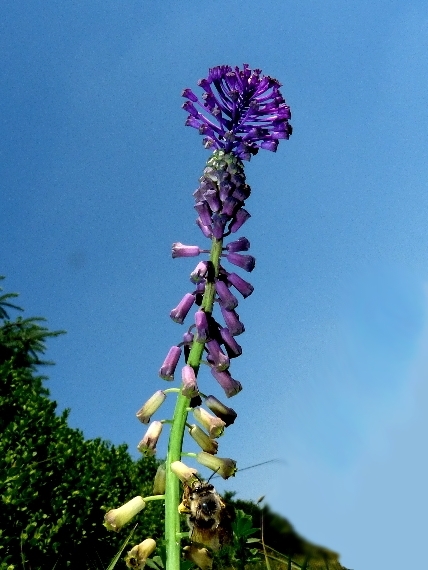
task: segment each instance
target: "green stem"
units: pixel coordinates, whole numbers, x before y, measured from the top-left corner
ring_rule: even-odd
[[[181,555],[181,539],[183,535],[180,531],[180,516],[178,510],[178,506],[180,502],[180,492],[179,481],[170,468],[172,462],[180,460],[183,440],[190,400],[179,393],[177,400],[171,427],[166,464],[165,520],[165,535],[167,555],[166,564],[166,570],[179,570]],[[195,337],[187,362],[194,370],[197,377],[202,357],[205,343],[200,341]],[[201,307],[206,313],[212,313],[215,295],[215,286],[214,281],[206,284]],[[213,238],[210,256],[210,260],[213,264],[216,278],[218,274],[223,241]]]
[[[180,566],[181,551],[180,544],[180,516],[178,510],[178,506],[180,502],[179,489],[179,480],[171,470],[170,466],[172,462],[181,460],[181,451],[187,415],[187,408],[189,403],[189,399],[180,394],[177,399],[169,441],[166,465],[165,519],[165,536],[167,553],[166,570],[179,570]]]

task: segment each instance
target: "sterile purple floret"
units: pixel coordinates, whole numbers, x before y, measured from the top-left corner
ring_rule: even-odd
[[[276,79],[262,75],[259,69],[251,70],[246,63],[242,67],[218,66],[210,69],[207,78],[201,79],[198,83],[205,93],[199,98],[191,89],[185,89],[182,94],[187,100],[182,106],[189,114],[185,125],[197,128],[204,137],[203,143],[206,148],[221,149],[228,153],[232,152],[243,160],[250,160],[251,156],[257,154],[259,148],[276,151],[279,139],[288,139],[292,132],[292,128],[288,121],[291,117],[290,109],[286,103],[279,89],[281,85]]]

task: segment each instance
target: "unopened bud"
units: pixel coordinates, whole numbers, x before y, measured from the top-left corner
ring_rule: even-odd
[[[165,464],[161,464],[158,468],[154,479],[153,492],[152,490],[153,495],[164,495],[166,487],[166,471]]]
[[[160,377],[171,382],[174,378],[174,373],[180,357],[182,352],[181,348],[177,346],[170,347],[170,349],[160,369],[159,374]]]
[[[181,390],[182,394],[188,398],[193,398],[199,395],[199,392],[197,384],[195,372],[193,368],[189,365],[185,365],[182,370],[182,388]]]

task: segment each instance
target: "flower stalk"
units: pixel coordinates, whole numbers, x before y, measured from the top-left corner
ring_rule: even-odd
[[[165,465],[159,468],[155,479],[154,496],[146,498],[138,497],[125,506],[107,513],[106,519],[112,530],[117,530],[144,507],[145,501],[165,499],[166,570],[179,570],[181,557],[181,538],[187,534],[180,531],[180,488],[180,481],[192,490],[202,481],[196,476],[197,470],[181,462],[182,456],[190,457],[227,479],[237,471],[234,459],[217,457],[218,438],[236,419],[237,413],[212,395],[206,396],[199,392],[197,380],[202,364],[208,365],[215,380],[229,399],[242,390],[242,384],[233,378],[230,370],[231,360],[242,355],[242,348],[234,338],[246,330],[236,310],[239,301],[232,291],[238,291],[244,299],[253,293],[253,286],[236,273],[227,271],[222,262],[230,263],[240,270],[251,272],[255,266],[255,258],[247,253],[251,243],[243,235],[225,244],[224,240],[241,229],[251,214],[243,207],[252,190],[246,182],[243,163],[263,149],[275,152],[281,139],[288,139],[291,134],[290,111],[279,90],[280,82],[244,64],[242,68],[221,66],[210,69],[208,77],[198,81],[203,93],[200,98],[190,89],[185,89],[182,94],[187,100],[182,106],[189,114],[185,125],[196,128],[204,136],[203,145],[213,151],[207,162],[194,195],[197,217],[196,222],[204,237],[211,240],[210,250],[176,241],[172,247],[172,258],[196,257],[209,251],[209,259],[199,262],[190,277],[194,290],[187,293],[170,313],[171,320],[182,325],[195,304],[194,324],[184,333],[182,342],[171,347],[159,371],[160,377],[169,382],[174,381],[179,360],[184,355],[184,365],[181,369],[181,387],[157,391],[136,414],[143,424],[150,424],[152,415],[159,410],[168,393],[177,392],[177,398],[173,418],[152,422],[139,446],[140,452],[153,455],[164,424],[171,424]],[[212,560],[206,548],[191,544],[186,553],[202,570],[211,568]],[[133,563],[144,566],[148,552],[156,547],[150,538],[148,543],[134,547],[129,556]],[[197,453],[182,451],[186,424],[194,441],[202,450]],[[204,429],[187,423],[189,409]],[[202,408],[204,398],[205,404],[214,415]],[[217,322],[217,313],[224,322]]]
[[[180,568],[181,550],[180,519],[178,508],[180,503],[179,480],[171,469],[171,463],[181,460],[182,447],[190,399],[180,394],[177,398],[169,440],[166,464],[165,518],[165,537],[167,552],[167,570],[176,570]],[[193,368],[196,377],[197,377],[204,350],[205,342],[200,340],[196,337],[193,343],[186,363]],[[210,255],[210,260],[214,269],[214,276],[218,277],[220,259],[222,252],[222,241],[214,238]],[[214,283],[207,282],[201,307],[206,313],[211,313],[214,305],[215,291]]]

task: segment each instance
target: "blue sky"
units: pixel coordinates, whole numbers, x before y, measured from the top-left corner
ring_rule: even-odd
[[[291,521],[305,537],[340,552],[342,563],[352,569],[400,568],[419,564],[424,554],[422,529],[426,527],[428,465],[425,452],[427,428],[428,314],[427,80],[428,15],[425,3],[396,1],[325,2],[235,1],[207,3],[80,1],[31,3],[5,2],[1,20],[0,106],[1,268],[7,291],[18,291],[27,315],[46,316],[50,329],[67,329],[67,335],[50,342],[48,357],[56,361],[47,384],[60,409],[71,407],[70,423],[90,437],[100,437],[135,448],[144,431],[133,414],[151,393],[164,385],[156,374],[169,347],[180,339],[184,328],[169,321],[169,312],[189,289],[188,276],[196,260],[170,259],[171,242],[206,244],[195,225],[192,193],[208,156],[196,131],[184,127],[181,89],[194,86],[212,65],[248,63],[281,80],[283,93],[292,110],[293,137],[281,143],[277,153],[260,152],[245,168],[253,192],[247,206],[253,215],[240,234],[249,238],[258,263],[250,279],[256,289],[238,308],[247,332],[239,339],[245,354],[233,364],[233,375],[241,381],[245,390],[230,402],[240,416],[220,442],[220,456],[234,457],[242,467],[274,458],[281,461],[246,472],[218,487],[236,490],[241,498],[255,499],[266,493],[268,503]],[[212,389],[208,375],[201,382]]]

